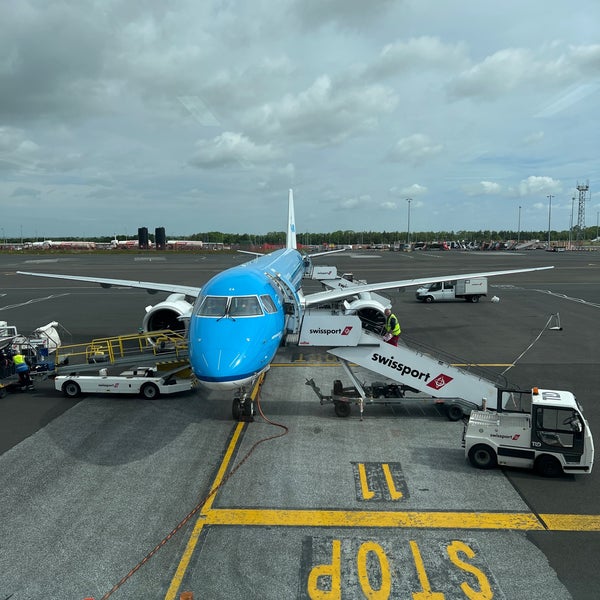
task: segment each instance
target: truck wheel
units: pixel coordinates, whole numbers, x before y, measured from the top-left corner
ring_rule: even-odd
[[[78,397],[81,393],[80,386],[76,382],[72,381],[68,381],[63,384],[62,389],[64,395],[69,398],[74,398]]]
[[[424,298],[424,302],[428,303],[432,303],[434,300],[435,299],[431,296],[427,296]]]
[[[470,462],[474,467],[482,469],[489,469],[494,468],[497,464],[497,458],[493,449],[485,444],[477,444],[470,449],[468,455]]]
[[[144,384],[141,388],[140,393],[143,398],[150,400],[158,398],[160,394],[159,388],[153,383],[148,382]]]
[[[472,303],[476,303],[479,302],[479,296],[472,296],[471,295],[470,300]]]
[[[459,405],[455,404],[448,405],[446,410],[448,419],[451,421],[457,421],[462,418],[464,414],[462,409]]]
[[[345,418],[349,416],[351,411],[351,407],[349,402],[344,402],[338,401],[334,403],[334,409],[335,413],[338,417]]]
[[[541,475],[545,477],[555,477],[560,476],[563,472],[560,462],[554,457],[546,454],[545,454],[538,457],[535,462],[535,470]]]

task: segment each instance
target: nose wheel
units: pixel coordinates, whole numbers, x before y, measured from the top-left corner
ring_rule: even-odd
[[[234,397],[232,404],[232,416],[235,421],[252,422],[254,421],[254,404],[251,398],[244,394],[244,395],[240,397],[238,396]]]

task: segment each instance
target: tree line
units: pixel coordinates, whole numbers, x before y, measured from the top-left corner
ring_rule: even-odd
[[[539,240],[544,241],[548,239],[548,231],[539,230],[518,232],[513,230],[480,230],[476,231],[461,230],[457,231],[410,231],[410,242],[456,241],[467,242],[522,240]],[[407,231],[370,231],[339,230],[331,232],[306,232],[297,234],[298,243],[305,245],[331,244],[336,245],[364,245],[391,244],[407,241]],[[244,245],[260,246],[265,245],[280,245],[285,243],[286,233],[282,231],[270,232],[260,235],[246,233],[240,234],[211,231],[197,233],[187,236],[174,236],[181,239],[202,241],[207,244]],[[562,241],[575,240],[577,236],[577,226],[570,230],[550,230],[551,241]],[[112,236],[86,237],[62,237],[66,241],[89,241],[99,243],[110,243]],[[597,226],[584,228],[580,240],[591,240],[598,237]],[[21,243],[20,239],[6,237],[6,243]],[[154,242],[154,235],[149,232],[149,239]]]

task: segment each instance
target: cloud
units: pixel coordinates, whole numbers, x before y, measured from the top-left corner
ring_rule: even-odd
[[[397,97],[391,90],[375,85],[357,87],[338,85],[327,75],[321,75],[305,90],[295,95],[288,94],[280,101],[266,104],[246,115],[244,121],[247,129],[257,135],[267,138],[278,136],[291,141],[307,143],[318,146],[338,144],[349,138],[374,129],[378,125],[380,116],[392,112],[397,102]]]
[[[540,142],[544,139],[544,132],[542,131],[537,131],[539,132],[534,132],[530,134],[523,139],[523,143],[526,145],[532,145],[536,144]]]
[[[450,80],[446,87],[451,98],[457,99],[468,98],[492,100],[521,89],[531,92],[553,90],[577,83],[576,96],[584,97],[593,92],[595,88],[581,87],[579,83],[582,77],[592,75],[597,77],[600,52],[600,45],[580,46],[570,46],[566,48],[560,43],[528,48],[510,47],[501,49],[491,54],[481,61],[465,69]],[[548,116],[579,99],[566,97],[566,99],[558,99],[542,111],[541,115]]]
[[[371,197],[367,195],[357,197],[353,197],[341,200],[338,203],[339,208],[346,210],[364,209],[372,205],[373,202]]]
[[[423,195],[427,193],[427,187],[415,183],[411,185],[401,188],[394,187],[390,188],[389,193],[394,196],[405,198],[411,197],[410,198]]]
[[[201,140],[196,143],[196,151],[190,161],[192,165],[202,168],[215,168],[252,163],[259,163],[271,161],[281,154],[270,145],[257,145],[245,136],[238,133],[226,132],[210,140]]]
[[[558,193],[562,191],[562,187],[561,182],[550,177],[546,176],[529,176],[526,180],[522,180],[518,185],[517,192],[519,196],[532,196]]]
[[[414,71],[421,72],[427,69],[454,69],[467,63],[466,48],[464,42],[452,43],[444,43],[438,37],[421,36],[407,40],[398,40],[384,46],[378,57],[365,68],[361,75],[376,80],[384,79],[406,71]]]
[[[502,191],[502,186],[498,183],[487,181],[481,181],[476,184],[467,185],[463,186],[463,189],[467,195],[471,196],[488,195],[499,195]]]
[[[444,145],[432,143],[429,137],[424,134],[413,134],[413,135],[400,139],[388,154],[388,160],[395,162],[407,162],[413,164],[421,163],[436,156],[441,153]]]
[[[323,27],[330,22],[342,28],[349,27],[355,29],[362,29],[371,22],[376,20],[386,13],[389,8],[394,4],[395,0],[372,0],[368,2],[361,0],[294,0],[293,9],[304,27],[308,28]]]

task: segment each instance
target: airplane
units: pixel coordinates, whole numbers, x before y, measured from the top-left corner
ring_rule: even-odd
[[[233,408],[233,417],[253,414],[252,400],[246,392],[257,378],[268,369],[278,349],[288,334],[299,333],[304,313],[311,307],[338,303],[345,314],[358,315],[365,326],[374,319],[385,322],[384,310],[391,306],[388,300],[373,292],[436,282],[441,276],[378,283],[354,282],[340,277],[321,282],[329,289],[304,295],[302,281],[306,274],[312,272],[312,258],[331,253],[331,251],[304,255],[297,249],[293,192],[290,188],[288,199],[288,214],[286,246],[268,254],[255,256],[253,260],[227,269],[214,276],[202,287],[127,280],[17,271],[18,274],[95,283],[105,288],[116,286],[146,289],[150,293],[169,292],[168,299],[148,308],[141,327],[147,333],[162,329],[187,329],[189,360],[193,371],[200,384],[211,390],[236,392]],[[444,281],[519,273],[554,268],[550,266],[443,276]]]

